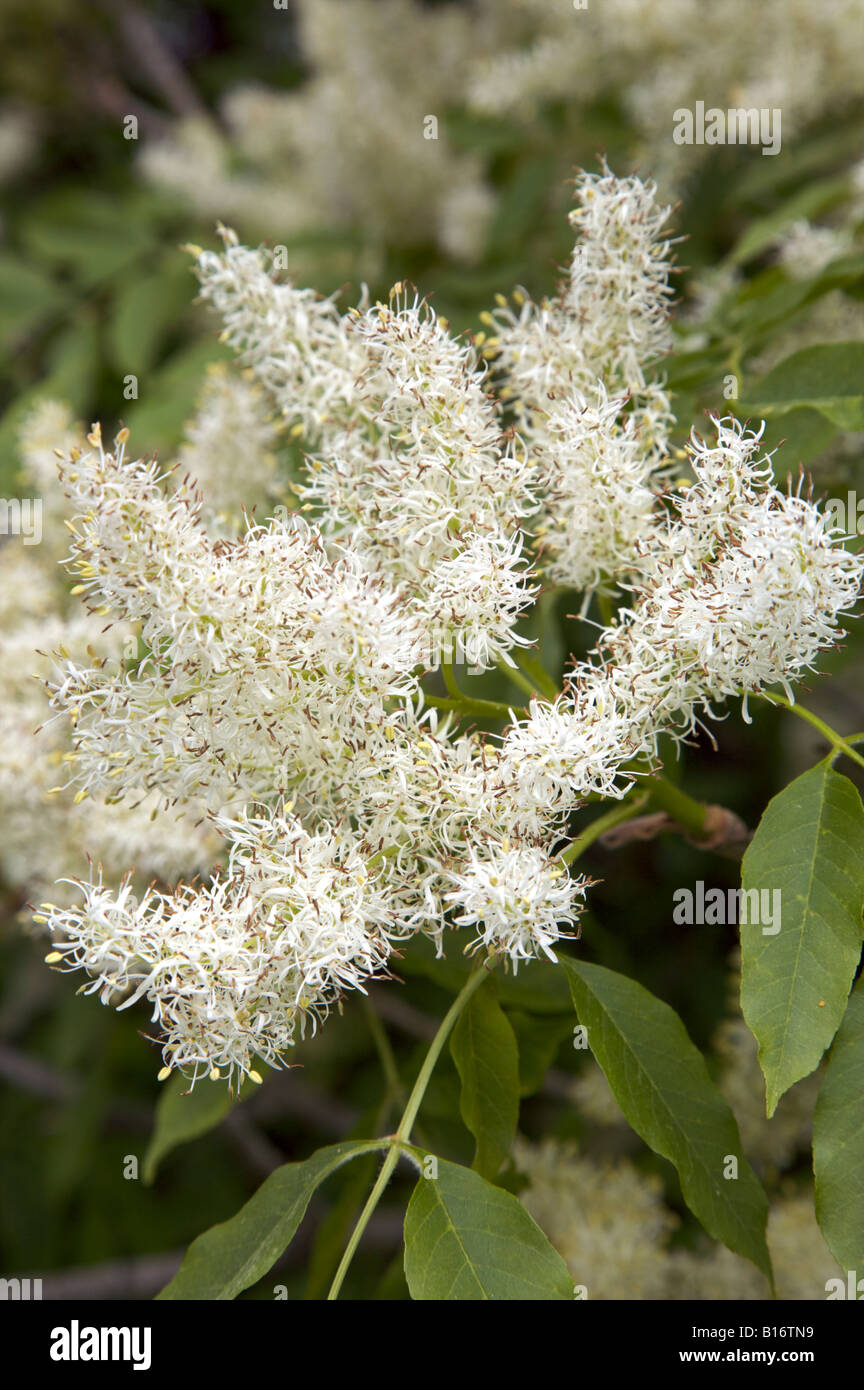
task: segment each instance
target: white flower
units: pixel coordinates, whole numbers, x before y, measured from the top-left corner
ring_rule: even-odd
[[[355,397],[354,379],[367,363],[362,348],[347,332],[347,322],[339,313],[332,298],[322,298],[312,290],[296,288],[290,281],[281,281],[270,250],[252,250],[237,243],[236,234],[226,228],[219,228],[226,248],[222,254],[190,248],[196,256],[196,272],[202,287],[201,297],[224,321],[223,339],[239,354],[271,396],[276,406],[314,441],[325,438],[334,421],[347,423]]]
[[[521,293],[518,313],[503,304],[494,315],[498,333],[496,366],[506,375],[509,393],[531,439],[545,440],[544,418],[553,402],[602,382],[610,393],[628,393],[650,452],[663,453],[666,427],[671,417],[668,398],[645,376],[648,365],[671,348],[668,313],[671,242],[665,230],[671,209],[658,203],[656,185],[634,178],[618,179],[605,168],[601,175],[581,174],[576,183],[576,205],[569,218],[578,235],[567,277],[555,297],[536,306]]]
[[[634,567],[651,536],[655,496],[661,485],[672,408],[664,386],[649,376],[648,366],[671,348],[668,313],[671,242],[665,230],[670,209],[657,203],[655,186],[635,178],[618,179],[605,168],[600,176],[581,174],[576,184],[577,204],[569,218],[578,235],[567,277],[554,298],[536,305],[517,291],[515,310],[503,300],[493,316],[497,334],[492,340],[502,403],[515,412],[520,430],[537,459],[546,498],[536,529],[551,579],[566,585],[590,589]]]
[[[513,723],[505,735],[501,752],[502,768],[518,786],[522,803],[568,811],[575,809],[588,794],[617,798],[624,790],[617,779],[620,766],[641,750],[641,740],[635,732],[632,714],[613,681],[606,676],[602,668],[586,667],[582,678],[552,704],[532,699],[528,718]]]
[[[309,69],[305,82],[287,93],[245,83],[230,90],[221,104],[222,124],[195,116],[178,121],[155,143],[145,144],[139,164],[144,177],[181,195],[208,217],[228,217],[260,234],[281,236],[347,227],[368,244],[425,244],[435,240],[451,255],[473,261],[482,246],[493,202],[479,156],[459,151],[447,138],[443,114],[460,99],[465,73],[476,54],[487,46],[471,15],[454,5],[430,11],[407,0],[297,0],[301,56]],[[428,112],[442,121],[433,138],[425,133]],[[410,83],[405,80],[406,54],[423,56],[412,64]]]
[[[229,1080],[252,1071],[256,1056],[279,1067],[298,1030],[324,1016],[343,989],[362,988],[365,979],[385,966],[389,950],[381,924],[387,920],[385,900],[377,890],[369,854],[328,834],[309,836],[295,820],[283,815],[268,821],[244,820],[239,826],[227,873],[199,891],[183,885],[170,895],[149,888],[139,900],[126,880],[115,894],[100,881],[81,883],[84,906],[64,909],[43,905],[40,913],[55,941],[56,963],[64,970],[83,969],[92,979],[86,990],[111,1003],[124,994],[121,1010],[144,998],[153,1006],[152,1018],[164,1035],[164,1064],[198,1075],[224,1070]]]
[[[553,947],[558,941],[575,933],[562,930],[575,924],[582,909],[580,901],[590,880],[572,878],[563,864],[554,862],[540,846],[490,842],[469,846],[467,863],[452,875],[456,887],[444,896],[454,907],[456,924],[478,927],[475,946],[483,944],[487,949],[507,954],[517,970],[519,961],[535,958],[542,953],[555,962]]]
[[[544,519],[535,531],[541,541],[541,558],[551,581],[585,590],[630,571],[649,547],[654,524],[659,483],[655,462],[643,439],[636,416],[624,414],[622,400],[609,400],[601,383],[594,400],[575,395],[550,411],[546,429],[553,464]]]

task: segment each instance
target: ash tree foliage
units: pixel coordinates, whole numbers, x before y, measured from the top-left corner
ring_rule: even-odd
[[[166,470],[122,427],[110,442],[96,423],[81,438],[57,411],[25,429],[25,462],[38,469],[56,447],[58,531],[67,530],[69,587],[41,694],[56,796],[89,816],[88,849],[120,815],[126,832],[65,879],[34,914],[51,964],[114,1009],[142,1008],[161,1052],[164,1092],[147,1166],[216,1123],[271,1070],[289,1066],[297,1042],[312,1048],[355,991],[367,997],[391,1099],[401,1093],[402,1115],[391,1134],[380,1120],[272,1173],[236,1215],[198,1236],[161,1298],[232,1299],[271,1274],[320,1188],[346,1167],[344,1238],[328,1286],[336,1298],[397,1165],[414,1176],[404,1219],[404,1277],[415,1300],[591,1298],[553,1183],[588,1193],[591,1173],[566,1147],[531,1154],[517,1134],[521,1098],[537,1090],[567,1035],[598,1064],[607,1123],[625,1122],[674,1172],[699,1240],[719,1241],[730,1284],[785,1293],[781,1263],[796,1209],[771,1204],[738,1108],[673,1009],[628,973],[589,961],[594,883],[578,862],[591,845],[671,827],[706,849],[735,840],[735,817],[681,788],[675,755],[725,718],[749,722],[760,704],[776,704],[818,726],[831,751],[770,801],[744,858],[740,971],[742,1015],[758,1048],[770,1113],[828,1057],[815,1114],[816,1212],[831,1255],[845,1268],[864,1268],[864,1196],[855,1168],[864,1045],[855,979],[862,940],[861,798],[838,759],[864,766],[857,735],[844,738],[798,702],[795,687],[842,638],[859,593],[863,567],[831,513],[813,501],[801,476],[784,480],[762,424],[718,410],[678,448],[674,373],[710,382],[723,334],[705,313],[700,345],[671,358],[674,251],[679,231],[652,181],[602,169],[575,179],[572,258],[555,295],[536,301],[519,287],[488,309],[484,333],[466,339],[406,282],[348,309],[293,282],[267,247],[249,247],[223,226],[220,250],[188,247],[201,292],[239,366],[212,373],[177,471]],[[374,1000],[411,970],[427,971],[452,997],[407,1086],[394,1069]],[[665,1246],[670,1217],[646,1174],[620,1167],[615,1191],[627,1189],[634,1249],[650,1237],[668,1297],[707,1263],[697,1252]],[[458,1078],[458,1112],[475,1145],[471,1167],[424,1139],[424,1118],[448,1050]],[[557,595],[593,625],[590,650],[561,664],[544,641]],[[303,451],[290,505],[276,499],[272,449],[287,436]],[[759,915],[760,903],[780,891],[780,917]]]

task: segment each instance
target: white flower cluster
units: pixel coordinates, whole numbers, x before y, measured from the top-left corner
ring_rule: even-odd
[[[256,1055],[276,1065],[293,1038],[297,1020],[311,1019],[344,988],[362,988],[362,979],[385,965],[388,953],[380,925],[391,911],[375,881],[368,854],[328,833],[307,834],[295,817],[283,816],[222,824],[234,842],[226,873],[201,891],[182,885],[172,895],[149,889],[138,899],[126,881],[117,892],[105,890],[100,880],[86,886],[84,908],[55,912],[52,925],[63,941],[56,954],[61,969],[85,968],[92,979],[85,992],[100,992],[104,1003],[123,995],[122,1010],[144,997],[153,1005],[152,1019],[163,1035],[166,1066],[217,1077],[223,1065],[231,1075],[238,1064],[249,1073]]]
[[[225,339],[240,352],[290,424],[316,448],[300,495],[319,510],[326,534],[347,539],[364,563],[407,591],[414,615],[429,638],[428,664],[437,665],[436,647],[481,666],[504,654],[517,640],[513,622],[531,598],[517,527],[536,507],[536,469],[523,450],[503,438],[496,410],[472,348],[453,339],[432,309],[398,285],[387,304],[366,305],[340,316],[333,302],[281,281],[267,252],[246,250],[226,231],[224,255],[200,252],[197,267],[204,297],[223,318]]]
[[[694,436],[689,450],[696,482],[672,501],[679,515],[658,525],[653,546],[643,557],[643,574],[632,582],[633,601],[599,637],[594,660],[575,664],[568,691],[554,708],[533,704],[530,718],[508,735],[529,765],[537,760],[550,783],[565,800],[586,791],[586,773],[597,779],[587,786],[611,796],[614,771],[637,754],[656,755],[656,738],[661,729],[685,738],[704,715],[713,717],[713,705],[737,695],[746,696],[778,682],[789,692],[789,682],[811,668],[819,651],[838,641],[838,615],[853,605],[861,588],[861,560],[841,547],[828,518],[800,494],[782,493],[770,482],[770,465],[757,455],[761,432],[749,432],[735,420],[716,421],[717,441],[713,446]],[[591,764],[599,744],[599,767]]]
[[[815,277],[834,261],[840,259],[852,249],[852,239],[849,228],[817,225],[805,219],[799,219],[788,226],[777,240],[776,249],[778,262],[792,279],[801,280]]]
[[[494,315],[496,334],[492,342],[506,400],[541,466],[547,501],[537,529],[549,575],[555,582],[585,589],[632,567],[641,545],[651,533],[672,414],[668,394],[646,369],[671,348],[668,311],[671,242],[664,232],[670,208],[657,205],[655,185],[635,179],[616,179],[606,168],[601,175],[581,174],[576,184],[577,204],[569,219],[578,234],[568,276],[558,295],[537,305],[519,290],[515,310],[504,301]]]
[[[309,443],[302,515],[282,512],[234,537],[209,535],[190,479],[171,490],[156,464],[126,457],[126,431],[108,451],[97,426],[59,467],[72,510],[74,587],[101,621],[134,625],[141,645],[137,661],[62,659],[50,688],[56,714],[68,716],[73,751],[65,766],[78,795],[124,796],[135,789],[180,806],[208,804],[229,856],[226,872],[200,887],[136,895],[127,883],[115,894],[97,876],[76,909],[43,910],[63,964],[86,969],[105,996],[147,997],[164,1034],[167,1066],[249,1074],[257,1055],[277,1065],[298,1028],[325,1015],[342,991],[385,969],[393,947],[420,930],[442,945],[447,926],[470,927],[470,945],[521,963],[574,934],[588,881],[571,875],[559,853],[566,817],[590,795],[620,797],[633,773],[647,770],[661,730],[685,736],[716,703],[797,677],[838,634],[838,615],[855,601],[862,570],[807,499],[775,489],[756,435],[732,421],[716,422],[716,442],[692,441],[693,485],[665,499],[647,484],[663,453],[669,401],[647,372],[665,342],[668,248],[652,186],[604,173],[578,182],[580,245],[565,301],[502,320],[502,350],[492,378],[438,316],[398,285],[387,304],[363,305],[347,313],[280,278],[266,252],[245,249],[227,232],[223,253],[195,252],[202,290],[269,403]],[[591,659],[577,663],[556,700],[537,698],[494,739],[458,726],[486,707],[463,701],[452,673],[453,649],[471,663],[513,662],[523,641],[516,624],[534,592],[530,545],[549,529],[559,455],[567,487],[584,487],[584,507],[564,519],[577,541],[595,523],[604,537],[579,579],[583,587],[612,579],[632,592],[632,602],[601,635]],[[450,684],[452,712],[440,723],[422,682],[440,664]],[[526,404],[523,442],[507,423],[507,405],[490,393],[507,378]],[[590,483],[598,472],[615,485],[608,505]],[[554,343],[569,353],[556,375]]]
[[[220,851],[220,838],[191,803],[173,807],[162,806],[159,798],[129,784],[121,798],[73,798],[60,793],[74,754],[65,723],[54,719],[42,682],[51,675],[50,650],[72,653],[81,661],[109,658],[122,663],[127,645],[138,646],[131,628],[118,624],[107,631],[104,617],[86,613],[70,594],[58,562],[68,547],[68,504],[58,484],[56,448],[66,453],[84,446],[83,436],[63,406],[47,401],[27,417],[21,434],[22,488],[41,507],[42,533],[40,545],[25,545],[21,537],[9,535],[0,547],[0,807],[4,830],[0,852],[0,873],[6,887],[20,898],[43,896],[59,877],[79,873],[85,854],[104,865],[106,873],[117,878],[134,863],[140,875],[171,883],[183,874],[209,871]]]

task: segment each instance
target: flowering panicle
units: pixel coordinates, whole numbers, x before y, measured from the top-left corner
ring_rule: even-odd
[[[174,486],[156,463],[127,458],[125,430],[110,451],[95,426],[84,444],[68,442],[61,464],[76,586],[100,635],[88,655],[60,650],[49,686],[58,772],[79,804],[117,803],[119,839],[126,811],[169,803],[197,827],[208,808],[207,832],[228,862],[198,887],[111,885],[98,869],[82,884],[84,903],[43,911],[61,965],[84,969],[105,1000],[147,998],[165,1039],[166,1065],[190,1072],[251,1073],[257,1056],[277,1065],[306,1019],[314,1024],[342,994],[385,968],[396,943],[424,931],[442,952],[448,928],[470,928],[469,948],[503,956],[516,966],[576,935],[589,881],[571,875],[560,849],[568,815],[589,797],[619,798],[656,756],[661,731],[683,739],[726,700],[797,679],[840,634],[839,619],[857,598],[863,568],[802,490],[780,492],[755,434],[733,420],[715,420],[715,440],[691,439],[692,485],[663,497],[669,400],[649,365],[667,346],[669,242],[653,186],[604,172],[577,182],[577,248],[568,282],[555,301],[500,313],[494,386],[515,392],[521,437],[507,427],[473,346],[456,338],[428,305],[398,285],[388,304],[362,304],[348,313],[278,277],[271,253],[246,249],[225,231],[223,253],[196,252],[203,297],[222,316],[226,336],[255,378],[213,378],[181,461],[190,475]],[[586,590],[616,586],[631,595],[587,659],[573,663],[556,698],[535,698],[494,737],[459,727],[460,716],[502,707],[462,702],[451,663],[507,662],[525,641],[517,625],[535,593],[533,556],[556,582]],[[248,496],[269,492],[267,399],[310,450],[299,490],[304,510],[234,527],[244,501],[231,474],[231,451],[256,459]],[[429,707],[424,675],[442,664],[452,698],[446,719]]]
[[[536,305],[519,291],[516,310],[505,303],[496,310],[493,344],[503,403],[515,411],[518,427],[537,456],[547,497],[537,530],[550,578],[562,584],[592,589],[609,577],[638,566],[641,548],[650,538],[656,494],[661,488],[671,410],[668,394],[648,373],[649,364],[669,350],[668,308],[671,242],[664,231],[670,209],[657,204],[655,186],[635,178],[618,180],[606,168],[600,176],[581,174],[576,184],[577,204],[569,218],[578,235],[568,276],[556,297]]]
[[[342,988],[362,988],[364,979],[385,966],[388,953],[385,930],[393,909],[376,887],[370,855],[356,844],[342,844],[334,834],[308,835],[290,814],[266,822],[242,821],[225,874],[201,889],[183,885],[170,895],[150,888],[139,898],[126,880],[116,892],[104,888],[101,879],[83,884],[84,906],[52,911],[60,969],[85,968],[92,979],[86,990],[126,1009],[142,997],[153,1006],[152,1019],[164,1036],[164,1064],[198,1075],[224,1072],[230,1080],[253,1071],[256,1056],[276,1066],[300,1029],[324,1016]]]
[[[458,906],[455,924],[477,927],[479,940],[487,947],[502,950],[513,960],[515,970],[519,961],[534,958],[540,950],[554,962],[553,945],[562,938],[575,933],[562,931],[562,925],[573,925],[581,910],[579,899],[584,897],[588,879],[571,877],[563,865],[553,863],[541,847],[524,844],[515,846],[506,841],[499,843],[489,840],[480,851],[470,846],[468,861],[454,877],[457,887],[445,897]]]
[[[0,787],[0,808],[4,829],[0,858],[3,880],[23,896],[43,897],[56,879],[79,873],[85,854],[103,865],[106,873],[116,880],[133,864],[141,875],[169,883],[185,874],[209,871],[220,853],[221,838],[192,801],[168,807],[139,787],[106,798],[63,795],[63,784],[77,760],[65,721],[54,718],[42,683],[52,676],[51,650],[66,660],[121,663],[138,645],[131,625],[119,621],[107,627],[105,616],[84,612],[78,598],[70,592],[58,560],[68,548],[72,507],[57,482],[58,453],[79,455],[86,441],[64,406],[45,400],[24,419],[20,439],[24,490],[38,493],[42,520],[42,543],[32,547],[11,536],[0,549]],[[58,890],[67,898],[66,884]]]
[[[515,643],[514,621],[534,593],[526,578],[518,527],[536,507],[534,466],[515,442],[504,439],[473,350],[454,339],[434,311],[397,285],[388,306],[379,304],[350,316],[351,331],[362,344],[368,366],[356,382],[355,418],[350,428],[330,442],[331,453],[311,460],[310,480],[299,492],[320,509],[326,531],[348,536],[365,561],[405,588],[426,629],[476,665],[486,665]]]
[[[228,228],[219,228],[225,250],[220,253],[193,247],[202,300],[210,305],[224,323],[222,338],[247,364],[285,418],[314,443],[323,444],[329,432],[352,419],[356,377],[366,364],[361,344],[349,336],[346,320],[338,311],[333,300],[281,280],[272,252],[264,247],[254,250],[238,244],[236,234]]]
[[[234,542],[209,540],[198,521],[199,500],[183,482],[171,495],[162,491],[156,464],[126,460],[124,440],[110,453],[93,434],[94,449],[61,470],[78,508],[72,552],[86,598],[100,612],[138,623],[146,654],[132,674],[108,662],[85,668],[67,659],[53,688],[54,707],[72,713],[76,751],[75,778],[87,791],[131,783],[172,795],[204,794],[216,806],[236,796],[267,798],[326,765],[334,782],[350,752],[351,734],[382,709],[382,701],[410,693],[418,641],[392,593],[346,548],[331,560],[318,533],[294,516],[275,518]]]
[[[668,396],[647,377],[646,368],[671,348],[668,314],[671,241],[664,231],[671,209],[657,202],[656,185],[634,178],[618,179],[606,169],[599,175],[581,173],[576,182],[576,205],[569,217],[577,238],[567,278],[555,298],[535,304],[520,291],[516,311],[506,304],[495,310],[497,365],[507,380],[508,396],[528,436],[544,437],[545,421],[554,405],[574,391],[595,390],[599,380],[611,394],[629,395],[649,449],[665,449],[665,428],[671,418]]]
[[[854,606],[864,572],[861,560],[840,545],[828,518],[800,494],[782,493],[770,482],[770,463],[758,455],[760,435],[729,419],[715,422],[718,442],[713,447],[694,434],[689,453],[697,481],[673,501],[679,515],[657,531],[656,545],[643,566],[644,574],[630,585],[634,600],[598,638],[595,661],[576,662],[569,675],[569,689],[554,708],[533,702],[528,720],[515,723],[504,739],[503,756],[514,760],[545,794],[570,809],[590,790],[614,796],[614,774],[637,755],[655,757],[657,734],[663,730],[684,738],[693,731],[700,713],[711,717],[714,704],[780,683],[786,687],[812,666],[819,651],[839,640],[839,616]]]
[[[700,0],[604,0],[575,14],[569,0],[520,0],[503,8],[523,21],[499,32],[495,44],[476,48],[464,79],[468,107],[486,113],[509,113],[525,120],[535,120],[538,107],[552,100],[589,104],[607,90],[619,95],[640,139],[640,149],[664,189],[679,188],[711,146],[680,146],[671,139],[671,113],[703,101],[706,108],[782,109],[784,137],[858,98],[861,89],[862,39],[856,0],[826,0],[817,13],[809,0],[727,0],[722,7],[707,6]]]
[[[536,1145],[518,1137],[514,1149],[515,1161],[528,1182],[519,1198],[562,1255],[576,1284],[586,1288],[589,1300],[765,1300],[771,1296],[767,1281],[752,1263],[719,1244],[702,1238],[693,1249],[670,1243],[678,1218],[664,1203],[660,1176],[646,1173],[629,1158],[582,1154],[574,1143],[548,1139]],[[824,1296],[827,1280],[842,1274],[828,1249],[814,1215],[812,1190],[774,1197],[767,1224],[767,1238],[778,1297],[785,1300],[812,1300]]]

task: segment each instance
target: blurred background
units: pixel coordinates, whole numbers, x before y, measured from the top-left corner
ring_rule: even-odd
[[[106,436],[127,424],[135,453],[188,461],[202,394],[234,368],[196,294],[184,244],[216,245],[216,223],[283,249],[286,272],[345,306],[407,279],[483,351],[483,312],[518,285],[535,298],[551,293],[572,249],[569,178],[605,156],[615,173],[655,177],[679,235],[675,353],[661,368],[675,391],[679,448],[705,415],[769,403],[766,437],[778,479],[804,466],[825,498],[864,497],[864,99],[864,30],[858,3],[643,0],[429,0],[299,0],[184,4],[0,0],[0,491],[8,498],[50,496],[50,432],[101,419]],[[39,585],[56,584],[57,555],[48,544],[20,557],[21,537],[0,537],[4,651],[0,751],[0,1275],[42,1276],[46,1297],[150,1297],[169,1279],[187,1242],[232,1213],[277,1164],[386,1122],[466,967],[413,945],[397,968],[405,983],[375,985],[372,1012],[356,994],[318,1036],[296,1047],[295,1069],[274,1076],[233,1110],[205,1084],[181,1125],[189,1142],[162,1142],[156,1116],[184,1099],[159,1089],[146,1008],[115,1014],[46,969],[26,908],[90,844],[70,805],[49,813],[32,734],[40,719],[28,655],[67,597],[44,598]],[[747,1036],[735,1030],[735,928],[674,926],[671,894],[682,885],[737,886],[742,846],[711,854],[669,834],[613,852],[595,845],[584,865],[598,880],[579,950],[638,979],[677,1009],[736,1103],[754,1161],[777,1198],[793,1202],[808,1189],[809,1082],[800,1083],[770,1126],[760,1119],[761,1083]],[[573,1017],[555,972],[538,965],[501,987],[524,1054],[523,1159],[505,1179],[516,1191],[541,1190],[540,1140],[561,1144],[577,1198],[598,1175],[633,1173],[651,1198],[618,1201],[631,1220],[600,1254],[576,1246],[572,1264],[618,1297],[659,1296],[651,1279],[670,1250],[696,1250],[700,1237],[680,1200],[673,1171],[618,1123],[591,1064],[572,1044]],[[753,829],[770,797],[825,752],[816,730],[760,705],[748,726],[735,713],[669,770],[694,796],[731,808]],[[249,1296],[321,1297],[370,1170],[358,1163],[324,1186],[279,1272]],[[675,145],[673,112],[697,102],[782,111],[782,153],[765,157],[758,147]],[[406,1298],[398,1256],[402,1189],[397,1181],[375,1218],[345,1290],[351,1297]],[[862,639],[856,630],[803,700],[844,733],[864,728]],[[457,1074],[445,1059],[423,1105],[422,1143],[469,1163],[473,1144],[459,1118]],[[542,608],[541,656],[556,676],[592,643],[573,594]],[[264,450],[276,481],[268,498],[287,502],[301,452],[277,422],[257,417],[261,436],[237,462],[237,484]],[[838,378],[817,381],[789,358],[834,343]],[[643,1285],[621,1286],[639,1231],[647,1252]],[[811,1257],[806,1235],[789,1238],[789,1267]],[[511,699],[496,673],[483,678],[481,694]],[[706,1279],[707,1297],[738,1295]]]

